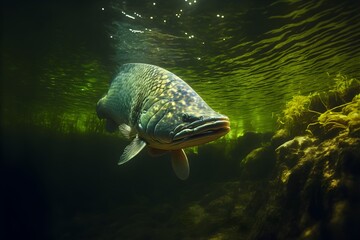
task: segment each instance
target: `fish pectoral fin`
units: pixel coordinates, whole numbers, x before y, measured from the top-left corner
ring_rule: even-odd
[[[133,140],[124,150],[123,154],[122,154],[118,163],[118,165],[121,165],[127,162],[137,155],[146,145],[146,142],[142,140],[137,136],[133,139]]]
[[[120,126],[119,124],[119,128],[118,126],[120,132],[125,138],[129,139],[135,136],[135,132],[133,130],[129,125],[125,124],[121,124]]]
[[[152,157],[157,157],[165,154],[170,151],[167,150],[157,149],[156,148],[148,147],[148,151],[149,155],[154,156]]]
[[[183,149],[181,149],[179,150],[171,151],[171,155],[172,165],[174,171],[177,177],[182,180],[186,180],[188,178],[189,174],[189,165],[187,157]]]

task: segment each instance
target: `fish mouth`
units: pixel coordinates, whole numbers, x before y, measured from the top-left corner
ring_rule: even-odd
[[[185,147],[189,147],[198,145],[206,143],[217,139],[227,134],[230,130],[230,123],[228,118],[224,116],[225,117],[215,118],[201,119],[193,122],[185,126],[178,126],[173,132],[172,145],[177,146]]]

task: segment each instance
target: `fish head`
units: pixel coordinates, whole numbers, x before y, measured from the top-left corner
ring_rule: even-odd
[[[181,119],[182,123],[179,121],[177,126],[170,133],[171,139],[171,146],[178,148],[182,148],[195,146],[210,142],[215,140],[227,134],[230,130],[230,122],[228,117],[214,111],[208,112],[203,112],[199,112],[193,113],[190,112],[181,114]]]
[[[227,134],[230,130],[230,122],[228,117],[213,110],[201,99],[198,101],[187,102],[183,101],[159,101],[140,116],[139,127],[139,134],[151,147],[159,149],[172,150],[195,146],[215,140]]]

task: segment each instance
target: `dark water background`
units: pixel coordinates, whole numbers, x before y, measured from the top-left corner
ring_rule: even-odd
[[[231,163],[226,162],[225,152],[241,159],[241,153],[236,149],[228,150],[224,141],[221,148],[211,147],[199,148],[199,154],[190,153],[191,177],[187,182],[181,182],[174,177],[167,155],[151,162],[145,151],[127,166],[120,168],[115,164],[127,143],[117,136],[104,134],[103,125],[95,115],[95,103],[106,91],[110,80],[116,72],[117,65],[127,62],[147,62],[167,68],[189,83],[214,109],[228,115],[232,122],[232,138],[245,131],[267,132],[276,128],[276,116],[287,101],[294,95],[329,89],[333,84],[332,78],[339,72],[350,77],[360,78],[360,6],[357,1],[200,1],[155,1],[113,1],[51,1],[3,1],[1,40],[1,166],[1,238],[10,236],[38,239],[85,239],[105,236],[107,226],[114,222],[120,226],[126,226],[134,215],[143,213],[154,205],[178,208],[207,194],[215,183],[235,178],[237,173]],[[155,215],[162,221],[172,214],[162,208],[163,215]],[[159,226],[159,231],[165,231],[166,224]]]

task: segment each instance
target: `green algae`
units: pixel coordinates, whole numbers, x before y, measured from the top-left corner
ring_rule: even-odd
[[[283,111],[278,117],[279,129],[278,134],[289,136],[304,135],[302,134],[308,133],[318,135],[336,134],[342,129],[347,129],[349,121],[356,122],[358,119],[358,101],[356,96],[360,91],[360,81],[355,78],[349,78],[345,75],[337,74],[334,78],[334,86],[328,92],[316,92],[306,96],[300,95],[295,96],[287,103]],[[350,114],[348,111],[347,116],[340,111],[346,107],[352,110]]]

